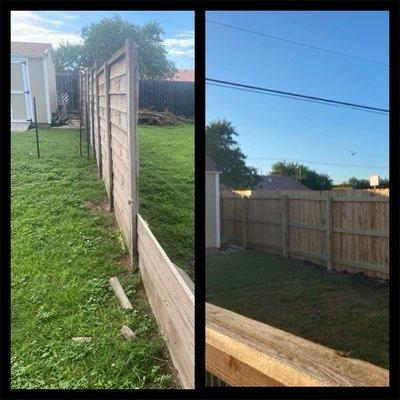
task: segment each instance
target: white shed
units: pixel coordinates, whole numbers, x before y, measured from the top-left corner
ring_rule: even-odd
[[[220,248],[220,198],[219,175],[220,174],[215,163],[210,157],[206,156],[206,248]]]
[[[33,97],[36,97],[36,105],[38,122],[43,126],[50,126],[52,113],[57,110],[56,76],[51,44],[45,43],[11,42],[11,126],[12,130],[24,130],[28,128],[31,120],[34,120],[33,105]]]

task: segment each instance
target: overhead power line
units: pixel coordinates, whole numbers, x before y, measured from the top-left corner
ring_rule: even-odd
[[[389,68],[389,65],[385,63],[377,61],[367,58],[361,57],[354,55],[316,46],[301,42],[295,41],[277,36],[255,31],[233,25],[219,22],[210,19],[206,19],[206,21],[210,22],[217,25],[224,26],[229,28],[254,34],[272,39],[281,41],[312,49],[321,51],[341,56],[355,59],[366,62],[384,66]]]
[[[338,163],[334,163],[319,161],[315,161],[299,159],[294,159],[283,157],[247,157],[248,159],[257,160],[284,160],[302,162],[313,164],[317,164],[333,166],[346,167],[363,168],[382,169],[388,169],[388,167],[382,166],[361,165],[347,164]]]
[[[233,89],[236,88],[245,89],[243,90],[250,89],[247,91],[257,91],[257,93],[273,94],[294,99],[301,100],[307,100],[320,103],[321,104],[332,104],[354,108],[366,111],[372,111],[382,113],[389,113],[389,109],[385,109],[352,103],[340,101],[324,98],[283,91],[274,89],[266,88],[243,84],[215,79],[206,77],[206,82],[211,82],[216,84],[227,85],[222,87]]]

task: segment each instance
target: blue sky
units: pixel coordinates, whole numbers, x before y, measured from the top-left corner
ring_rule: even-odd
[[[129,21],[142,25],[150,21],[158,21],[165,32],[164,40],[168,53],[168,57],[174,61],[178,68],[194,68],[194,13],[189,11],[66,11],[13,11],[11,17],[11,38],[15,41],[42,42],[51,43],[55,49],[61,41],[76,43],[80,42],[79,32],[82,26],[98,21],[103,18],[118,15]]]
[[[377,173],[388,178],[389,152],[389,116],[353,110],[206,85],[206,116],[208,122],[222,117],[232,122],[239,132],[239,143],[244,153],[248,156],[247,163],[265,174],[276,159],[297,160],[320,172],[327,172],[337,184],[353,176],[368,179],[371,174]],[[311,49],[206,22],[206,76],[212,78],[367,105],[382,108],[389,108],[389,67],[374,64]],[[374,60],[388,64],[388,12],[267,12],[231,12],[207,12],[207,19],[304,43]],[[332,164],[347,164],[353,166],[337,166]],[[353,157],[349,151],[358,152]]]

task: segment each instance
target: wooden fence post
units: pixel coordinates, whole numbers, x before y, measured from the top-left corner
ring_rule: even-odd
[[[326,202],[326,238],[327,260],[327,269],[332,271],[333,267],[333,246],[332,233],[333,229],[332,224],[332,199],[330,195],[330,192],[327,193]]]
[[[110,78],[110,68],[106,61],[104,64],[104,86],[105,108],[105,130],[106,128],[105,136],[107,137],[108,157],[108,170],[109,192],[109,204],[110,212],[114,211],[114,193],[113,170],[113,164],[112,141],[111,129],[110,114],[110,98],[109,94]]]
[[[282,212],[281,216],[282,224],[282,254],[284,258],[288,258],[289,237],[288,232],[288,219],[289,215],[288,211],[289,207],[289,202],[288,195],[282,195],[281,199],[282,201]]]
[[[128,140],[130,159],[129,165],[130,171],[130,186],[129,184],[130,197],[129,202],[131,206],[131,222],[130,226],[131,230],[131,264],[134,269],[134,259],[137,254],[137,216],[139,209],[138,182],[139,159],[138,148],[137,129],[138,113],[139,75],[138,66],[137,47],[131,38],[125,40],[126,71],[127,89],[127,114]]]
[[[243,196],[242,199],[241,210],[242,208],[242,247],[245,248],[247,247],[247,210],[248,200],[247,198]]]
[[[99,173],[101,179],[102,177],[102,155],[101,142],[100,121],[99,98],[99,86],[98,71],[100,67],[100,62],[99,60],[95,60],[95,68],[94,75],[95,91],[96,95],[95,99],[96,107],[95,109],[96,113],[97,135],[98,151],[97,150],[98,156],[98,161]]]

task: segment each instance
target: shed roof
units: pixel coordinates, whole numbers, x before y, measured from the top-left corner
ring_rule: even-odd
[[[11,42],[11,53],[12,55],[28,57],[43,57],[43,58],[47,57],[52,48],[51,43],[43,43],[21,42]]]
[[[217,166],[211,157],[207,156],[206,157],[206,171],[209,172],[220,172],[217,167]]]
[[[279,191],[292,190],[311,190],[301,183],[297,181],[293,178],[285,175],[281,176],[269,175],[267,176],[263,175],[256,189],[265,190]]]

